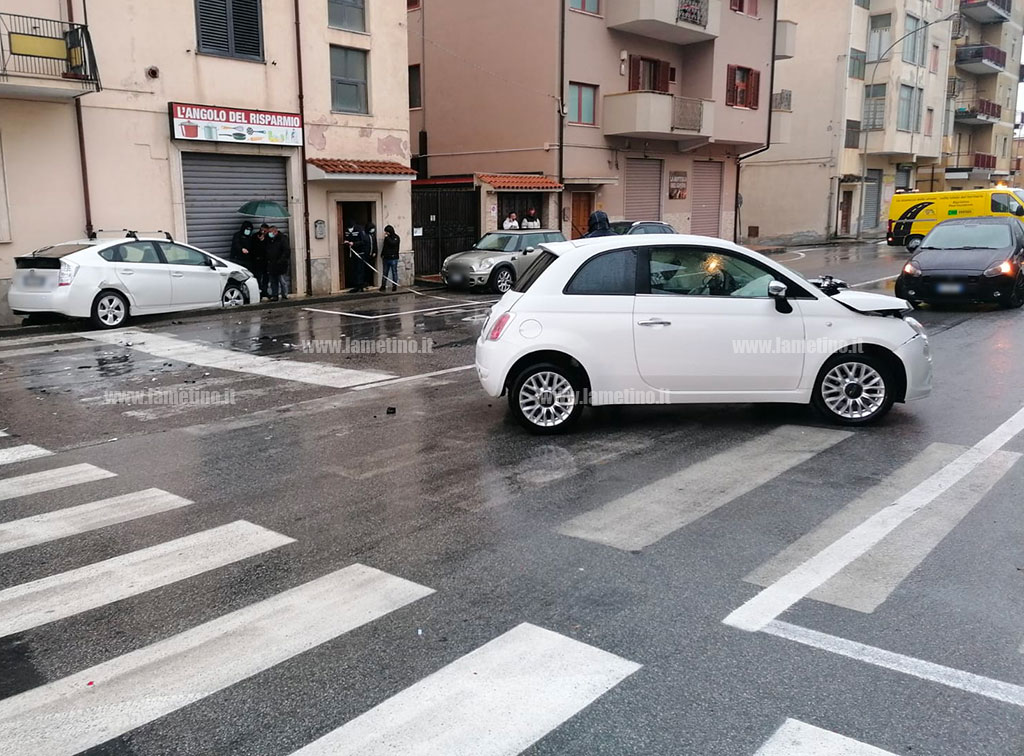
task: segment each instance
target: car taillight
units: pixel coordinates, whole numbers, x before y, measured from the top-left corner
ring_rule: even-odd
[[[889,218],[888,223],[887,231],[890,236],[893,232],[894,222],[891,218],[890,220]]]
[[[487,338],[488,340],[493,341],[499,340],[507,326],[511,321],[513,317],[512,313],[506,312],[499,317],[491,328]]]
[[[61,261],[60,265],[58,281],[58,286],[67,286],[71,284],[79,267],[77,265],[73,265],[65,261]]]

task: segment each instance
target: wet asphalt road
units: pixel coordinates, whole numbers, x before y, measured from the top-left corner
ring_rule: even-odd
[[[588,411],[578,432],[554,439],[529,437],[508,419],[504,403],[484,396],[469,365],[488,295],[435,292],[352,302],[144,321],[106,343],[67,334],[0,338],[0,451],[32,443],[55,454],[0,466],[0,481],[87,463],[117,476],[0,500],[0,552],[8,523],[154,487],[193,503],[0,554],[0,626],[8,589],[242,520],[294,539],[287,544],[56,619],[0,637],[0,753],[45,753],[8,739],[11,707],[22,694],[168,639],[356,563],[429,587],[434,593],[279,660],[262,662],[230,685],[206,683],[211,668],[246,661],[229,653],[167,681],[171,710],[102,740],[83,739],[63,751],[96,754],[290,754],[526,622],[642,666],[538,733],[523,754],[569,756],[756,754],[789,718],[890,753],[923,756],[1020,756],[1024,748],[1024,594],[1023,437],[1016,436],[976,475],[853,565],[833,589],[796,602],[780,619],[816,634],[820,646],[725,625],[722,620],[781,574],[839,538],[1005,422],[1024,405],[1024,312],[975,307],[920,311],[935,354],[936,390],[928,400],[898,407],[879,425],[832,437],[774,475],[762,475],[764,460],[748,451],[769,433],[832,433],[808,408],[784,406],[606,408]],[[642,549],[620,549],[561,532],[567,522],[640,491],[698,504],[718,498],[716,506]],[[869,291],[889,291],[906,254],[876,245],[793,251],[779,258],[807,276],[830,273]],[[417,354],[315,354],[308,342],[342,339],[396,339],[418,344]],[[75,688],[35,720],[39,729],[63,727],[56,711],[93,692]],[[152,397],[206,391],[206,403],[153,404]],[[374,376],[357,389],[332,387],[342,370]],[[461,702],[456,698],[419,712],[421,728]],[[890,652],[904,669],[864,659],[866,648]],[[525,683],[543,700],[548,677],[524,670]],[[821,739],[816,749],[764,751],[800,755],[840,752]],[[223,351],[257,357],[226,370]],[[482,720],[478,753],[515,752],[485,749],[491,725]],[[521,698],[502,717],[511,722],[532,704]],[[115,718],[108,709],[95,710],[96,723]],[[183,352],[153,354],[182,341]],[[159,665],[142,674],[164,681]]]

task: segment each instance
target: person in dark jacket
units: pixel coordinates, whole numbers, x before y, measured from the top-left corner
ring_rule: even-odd
[[[349,293],[355,293],[364,291],[368,285],[369,273],[368,265],[371,248],[371,239],[362,226],[352,225],[345,235],[345,243],[348,250],[352,264],[352,287]]]
[[[251,244],[253,240],[253,226],[252,222],[247,220],[242,223],[238,231],[233,235],[230,250],[230,257],[232,261],[242,265],[252,271],[253,262]]]
[[[377,268],[377,263],[379,252],[379,246],[377,228],[374,222],[370,221],[365,229],[370,241],[370,248],[368,261],[374,270],[367,269],[367,284],[372,287]]]
[[[267,235],[270,228],[269,224],[263,223],[254,235],[251,243],[250,252],[252,256],[253,274],[256,278],[261,294],[261,300],[268,297],[268,282],[266,253]]]
[[[614,232],[611,228],[608,216],[604,211],[599,210],[594,212],[589,216],[588,228],[588,232],[583,238],[591,238],[609,236],[615,236]]]
[[[290,287],[289,275],[291,252],[288,237],[275,226],[271,226],[266,234],[265,251],[267,267],[268,288],[270,296],[270,301],[286,300],[288,291]]]
[[[382,246],[381,257],[383,264],[382,279],[379,291],[384,292],[389,281],[392,286],[392,291],[397,291],[399,253],[400,249],[400,239],[392,225],[388,225],[384,228],[385,234]]]

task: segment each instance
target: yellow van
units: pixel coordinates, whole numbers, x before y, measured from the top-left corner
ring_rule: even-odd
[[[907,192],[894,195],[889,210],[887,241],[889,246],[906,246],[913,238],[922,239],[938,223],[945,220],[967,216],[1024,216],[1024,189],[1002,187],[998,188],[964,191],[928,192]]]

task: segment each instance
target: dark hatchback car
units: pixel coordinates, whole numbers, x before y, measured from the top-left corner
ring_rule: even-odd
[[[951,219],[940,223],[919,243],[911,242],[908,248],[913,254],[896,281],[895,294],[916,306],[922,303],[932,304],[978,302],[996,303],[1005,308],[1018,308],[1024,305],[1024,277],[1020,271],[1024,256],[1024,226],[1017,218],[996,217]]]
[[[638,221],[622,220],[620,221],[612,221],[610,225],[614,233],[618,235],[653,234],[675,234],[676,232],[672,226],[662,221]]]

